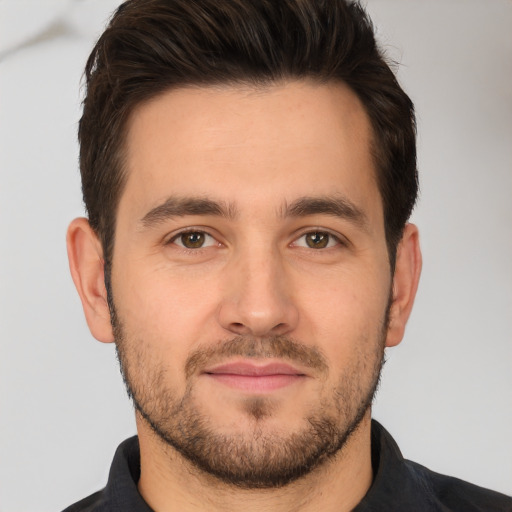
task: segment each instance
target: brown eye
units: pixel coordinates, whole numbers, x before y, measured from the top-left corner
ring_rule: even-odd
[[[314,249],[321,249],[325,248],[329,245],[330,239],[330,234],[323,232],[314,232],[304,235],[307,246]]]
[[[212,245],[213,237],[203,232],[199,231],[195,231],[191,232],[186,232],[182,233],[175,238],[173,242],[179,246],[189,249],[197,249],[201,248],[205,246]]]

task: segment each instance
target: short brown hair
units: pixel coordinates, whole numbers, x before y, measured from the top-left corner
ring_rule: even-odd
[[[416,162],[416,137],[413,104],[401,88],[376,43],[371,22],[359,3],[342,0],[129,0],[119,7],[93,49],[86,66],[86,94],[79,126],[80,162],[83,195],[90,223],[102,242],[106,265],[110,266],[113,249],[116,211],[125,181],[123,153],[127,119],[136,106],[167,90],[185,85],[242,84],[257,86],[288,79],[312,79],[320,82],[341,81],[350,86],[362,101],[371,122],[373,133],[372,147],[379,189],[383,202],[386,236],[390,261],[393,270],[397,245],[416,200],[418,189]]]

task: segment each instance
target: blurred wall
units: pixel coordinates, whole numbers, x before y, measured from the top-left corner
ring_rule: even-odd
[[[512,2],[505,0],[367,0],[367,5],[389,56],[402,63],[397,74],[417,106],[422,197],[413,219],[421,229],[425,268],[417,301],[403,344],[390,351],[374,414],[394,434],[405,456],[435,469],[512,495],[512,449],[509,430],[512,423],[512,169]],[[0,512],[56,511],[104,485],[115,448],[120,441],[135,432],[133,413],[124,391],[112,346],[99,344],[89,335],[67,267],[65,232],[70,219],[83,214],[77,163],[76,127],[80,112],[79,82],[85,60],[108,15],[118,2],[110,0],[0,0],[0,503]]]

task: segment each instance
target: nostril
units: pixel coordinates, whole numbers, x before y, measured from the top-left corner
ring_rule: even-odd
[[[242,334],[246,329],[246,328],[244,324],[239,322],[232,322],[231,325],[230,329],[234,332],[238,334]]]

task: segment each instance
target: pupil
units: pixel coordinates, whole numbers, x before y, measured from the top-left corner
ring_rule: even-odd
[[[324,248],[327,246],[329,239],[329,235],[325,233],[318,232],[312,233],[307,235],[306,239],[307,241],[307,245],[312,248]]]
[[[197,232],[187,233],[182,236],[182,242],[185,247],[190,248],[198,248],[202,246],[204,242],[205,237],[203,233]]]

